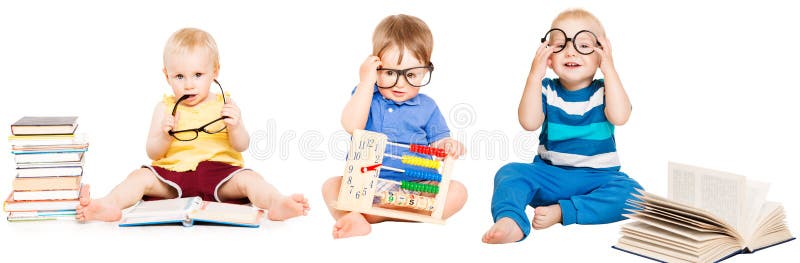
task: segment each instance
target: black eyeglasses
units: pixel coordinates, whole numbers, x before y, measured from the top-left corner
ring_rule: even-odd
[[[380,88],[386,89],[394,87],[397,83],[401,75],[405,78],[406,82],[415,87],[421,87],[429,84],[434,67],[430,62],[428,66],[420,67],[414,67],[400,70],[398,69],[394,69],[382,68],[377,70],[378,72],[377,86]]]
[[[541,43],[547,43],[547,45],[554,48],[553,53],[558,53],[564,50],[566,46],[566,42],[572,42],[574,47],[577,52],[584,55],[588,55],[593,53],[595,47],[602,47],[596,36],[593,32],[586,30],[582,30],[576,33],[576,35],[572,38],[568,38],[563,30],[557,28],[553,28],[546,33],[545,37],[541,38]]]
[[[206,124],[198,128],[175,131],[169,130],[168,134],[174,138],[180,141],[190,141],[195,139],[199,137],[199,132],[203,132],[209,134],[213,134],[218,133],[225,130],[226,126],[223,120],[229,116],[223,116]],[[190,97],[192,95],[184,95],[176,101],[175,105],[172,110],[172,116],[175,116],[177,108],[180,102]],[[223,103],[226,103],[224,92],[220,83],[216,79],[212,80],[219,86],[223,100]]]

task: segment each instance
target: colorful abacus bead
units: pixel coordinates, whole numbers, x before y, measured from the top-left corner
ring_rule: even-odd
[[[404,171],[404,175],[417,180],[422,180],[440,182],[442,178],[441,174],[437,173],[424,171],[420,170],[410,169],[405,169]]]
[[[405,155],[401,157],[401,162],[404,164],[413,166],[429,168],[434,169],[438,169],[440,166],[440,162],[436,160],[423,158],[414,156]]]
[[[407,181],[402,181],[401,184],[401,189],[407,190],[410,191],[423,192],[428,193],[437,194],[440,188],[436,185],[432,185],[426,184]]]
[[[445,149],[436,148],[425,146],[413,144],[412,143],[408,149],[412,152],[434,156],[436,156],[442,158],[446,157],[447,155],[444,150]]]

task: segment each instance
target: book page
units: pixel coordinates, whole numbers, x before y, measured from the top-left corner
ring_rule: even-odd
[[[194,209],[194,207],[199,206],[202,201],[199,197],[171,199],[152,201],[143,201],[123,212],[123,218],[136,218],[157,217],[168,216],[172,217],[177,216],[185,217],[188,212]]]
[[[720,219],[706,211],[695,208],[660,197],[651,193],[643,192],[644,195],[638,196],[643,202],[632,201],[631,204],[641,208],[649,208],[676,215],[683,217],[700,224],[717,226],[717,227],[733,229],[731,227]]]
[[[689,246],[700,246],[704,242],[716,239],[724,238],[724,234],[712,232],[695,232],[691,235],[681,235],[668,230],[669,229],[662,228],[645,223],[644,222],[634,221],[635,222],[628,223],[622,226],[622,230],[625,231],[625,230],[647,234],[674,241],[675,242]]]
[[[755,224],[752,236],[747,246],[750,251],[754,251],[762,248],[768,246],[788,240],[792,239],[792,235],[785,222],[785,216],[782,205],[776,202],[765,202],[762,207],[759,216]]]
[[[705,210],[717,216],[741,233],[744,223],[742,218],[745,211],[746,185],[746,177],[720,171],[670,162],[668,166],[669,179],[668,190],[668,198],[684,204]]]
[[[751,180],[747,180],[746,193],[746,198],[744,210],[744,217],[743,221],[744,228],[742,233],[745,239],[745,243],[750,243],[754,233],[758,227],[758,219],[763,216],[764,209],[761,209],[765,206],[767,193],[769,188],[769,183]]]
[[[250,224],[258,224],[261,218],[260,218],[263,213],[257,208],[247,205],[242,205],[214,202],[203,202],[202,206],[193,211],[189,214],[189,218],[222,222],[225,223]]]

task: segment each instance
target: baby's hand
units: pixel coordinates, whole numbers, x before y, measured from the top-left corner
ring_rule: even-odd
[[[379,57],[375,56],[369,56],[362,64],[360,67],[360,73],[359,71],[360,78],[360,82],[365,84],[374,85],[377,81],[378,74],[377,73],[377,69],[381,66],[381,62]]]
[[[537,50],[533,61],[531,67],[531,71],[530,73],[532,77],[535,77],[535,79],[541,81],[545,76],[548,65],[549,64],[550,56],[553,52],[553,48],[549,47],[547,43],[542,43]]]
[[[463,144],[455,139],[449,138],[445,138],[440,140],[433,143],[432,146],[435,148],[439,148],[444,149],[446,154],[457,160],[461,155],[465,154],[466,150]]]
[[[599,37],[598,40],[602,46],[594,48],[595,52],[600,56],[600,67],[601,71],[605,74],[609,72],[609,70],[614,70],[613,60],[611,53],[611,47],[610,43],[607,38],[603,37]]]
[[[176,112],[176,113],[175,117],[168,113],[165,116],[162,122],[162,130],[166,136],[167,135],[169,131],[173,131],[177,126],[178,121],[180,114],[180,112]]]
[[[224,117],[228,117],[224,119],[225,124],[232,128],[237,127],[241,122],[241,112],[239,108],[232,99],[228,98],[222,109],[221,114]]]

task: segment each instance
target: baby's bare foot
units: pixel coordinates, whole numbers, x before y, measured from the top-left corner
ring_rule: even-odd
[[[535,229],[539,230],[547,228],[557,223],[562,223],[562,215],[561,208],[559,204],[555,204],[548,206],[542,206],[535,208],[534,212],[535,214],[533,218],[532,227]]]
[[[522,231],[515,221],[507,217],[504,217],[499,220],[483,235],[482,240],[484,243],[493,244],[502,244],[514,242],[521,240],[523,237]]]
[[[81,222],[92,221],[96,220],[110,222],[118,221],[121,217],[121,210],[104,199],[98,199],[92,200],[90,197],[90,190],[89,185],[85,185],[81,190],[79,197],[79,204],[76,208],[76,219]]]
[[[333,238],[335,239],[366,235],[371,232],[371,226],[364,216],[359,213],[355,212],[351,212],[338,219],[334,226],[333,231]]]
[[[276,221],[280,221],[295,217],[302,215],[307,215],[310,208],[308,203],[308,199],[301,194],[291,194],[293,195],[283,197],[272,202],[272,203],[268,210],[268,219]]]

